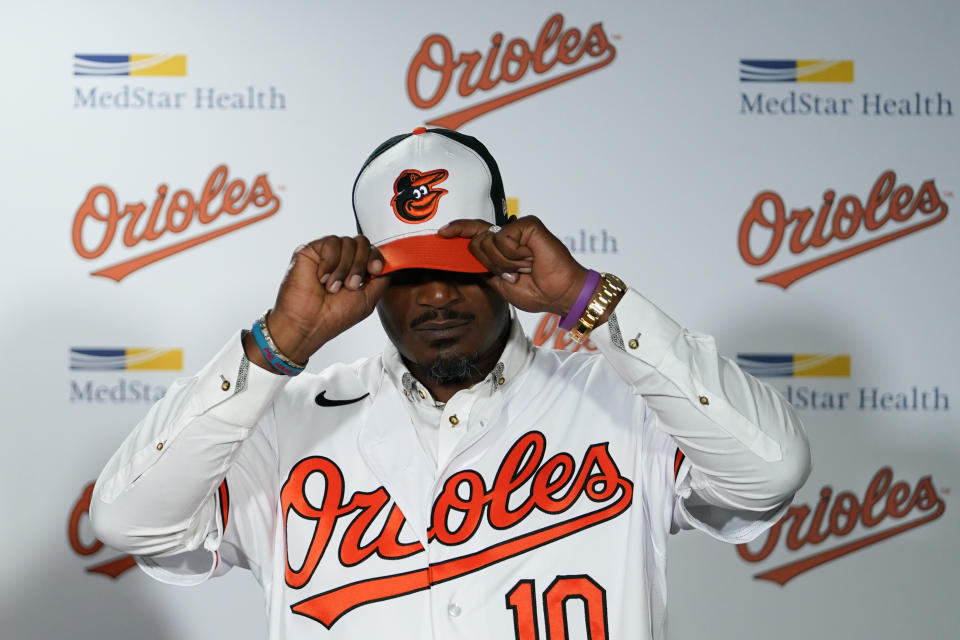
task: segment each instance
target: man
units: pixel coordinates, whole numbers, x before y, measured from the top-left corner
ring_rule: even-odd
[[[691,527],[732,543],[751,540],[779,517],[809,473],[809,448],[800,423],[784,398],[718,356],[711,337],[687,332],[617,277],[588,270],[536,218],[507,219],[499,170],[483,144],[456,132],[420,129],[384,142],[367,160],[354,184],[354,209],[362,236],[322,238],[297,249],[271,311],[234,339],[195,377],[177,382],[122,445],[98,479],[90,514],[99,539],[135,555],[150,575],[169,582],[191,585],[238,565],[250,569],[266,591],[270,637],[518,638],[665,638],[665,535]],[[382,355],[349,365],[329,364],[320,375],[296,376],[311,357],[323,359],[322,347],[377,308],[390,342]],[[510,312],[510,307],[557,314],[578,341],[590,335],[603,355],[584,356],[533,348]]]

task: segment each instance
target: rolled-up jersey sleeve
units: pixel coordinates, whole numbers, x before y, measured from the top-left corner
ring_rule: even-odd
[[[136,563],[152,577],[165,583],[183,586],[195,585],[213,576],[223,575],[231,568],[236,566],[250,570],[261,584],[270,579],[269,573],[262,570],[273,554],[276,508],[279,489],[276,471],[276,442],[271,436],[268,421],[263,420],[243,443],[236,458],[208,501],[212,506],[212,513],[201,545],[192,550],[178,551],[172,554],[155,556],[135,555]]]
[[[725,540],[742,542],[742,535],[758,535],[768,522],[776,519],[806,479],[810,470],[810,447],[796,412],[775,389],[744,373],[735,363],[719,355],[712,336],[689,332],[638,293],[629,288],[606,324],[594,331],[591,338],[619,374],[653,411],[652,426],[672,436],[683,456],[677,468],[677,493],[680,498],[673,517],[674,525],[684,528],[696,527]]]
[[[272,401],[289,378],[275,375],[250,364],[245,355],[239,333],[196,376],[177,381],[130,434],[105,467],[97,480],[91,504],[91,523],[98,538],[110,546],[139,557],[141,565],[168,582],[186,583],[201,580],[214,571],[226,554],[242,565],[248,561],[220,546],[230,540],[230,511],[263,508],[249,505],[245,487],[265,483],[264,499],[269,501],[270,451],[269,437]]]

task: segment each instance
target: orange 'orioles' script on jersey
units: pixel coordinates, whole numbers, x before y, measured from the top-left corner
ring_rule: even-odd
[[[451,547],[466,542],[477,532],[484,520],[495,530],[508,530],[525,519],[535,509],[548,514],[561,515],[583,496],[596,503],[604,503],[599,508],[520,536],[498,542],[479,551],[433,564],[423,569],[355,582],[304,599],[291,607],[294,612],[311,618],[329,628],[345,613],[364,604],[413,593],[526,552],[620,515],[632,503],[633,483],[622,475],[604,442],[589,446],[578,466],[572,454],[561,452],[544,461],[546,439],[543,433],[534,430],[520,437],[507,452],[489,488],[477,471],[465,470],[448,477],[433,507],[432,522],[426,538]],[[381,531],[370,540],[368,529],[391,498],[383,486],[371,492],[357,492],[345,501],[343,472],[334,461],[317,455],[299,461],[293,468],[279,495],[285,526],[291,512],[315,523],[312,539],[298,570],[293,568],[288,550],[285,578],[291,588],[300,588],[308,583],[325,552],[340,518],[350,518],[338,549],[340,564],[354,567],[375,553],[385,559],[401,559],[425,551],[420,542],[401,543],[399,536],[405,518],[394,504]],[[322,475],[325,487],[321,504],[314,506],[304,493],[307,481],[314,472]],[[515,492],[530,481],[527,494],[516,508]],[[450,514],[463,514],[458,526],[450,527]]]
[[[248,569],[264,589],[271,640],[380,638],[384,637],[540,640],[635,638],[666,639],[666,554],[669,534],[694,528],[726,542],[747,543],[768,529],[790,505],[780,491],[762,500],[763,513],[739,508],[691,509],[698,469],[679,452],[676,434],[684,435],[684,454],[692,448],[733,457],[727,462],[749,486],[795,487],[806,468],[806,456],[779,472],[745,473],[760,459],[773,463],[808,445],[785,399],[738,371],[734,362],[719,357],[711,337],[687,332],[630,288],[607,323],[590,336],[602,357],[534,347],[514,319],[501,360],[485,380],[440,405],[420,389],[392,345],[381,354],[285,380],[250,364],[238,332],[197,376],[176,382],[115,456],[97,482],[92,522],[110,523],[114,517],[134,524],[115,536],[153,578],[173,584],[195,585],[236,568]],[[166,521],[182,517],[172,506],[153,537],[143,537],[135,524],[165,508],[169,483],[189,476],[203,506],[186,505],[195,516],[186,541],[181,530],[169,536]],[[723,378],[734,396],[747,398],[747,405],[736,406],[717,385]],[[224,398],[224,381],[241,390]],[[404,165],[389,176],[388,192]],[[429,162],[422,171],[433,172],[442,164]]]

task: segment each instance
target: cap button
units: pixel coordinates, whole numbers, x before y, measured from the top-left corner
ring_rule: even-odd
[[[421,126],[416,128],[412,131],[412,133],[417,135],[422,134],[427,132],[426,128]]]

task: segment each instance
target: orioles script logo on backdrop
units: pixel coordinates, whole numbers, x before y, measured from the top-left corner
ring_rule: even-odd
[[[90,482],[83,489],[80,496],[74,505],[68,521],[68,540],[73,551],[81,556],[88,557],[97,553],[104,547],[103,543],[95,538],[89,543],[83,540],[81,534],[81,525],[83,520],[88,517],[91,499],[94,488],[94,482]],[[125,572],[134,567],[136,563],[133,557],[128,554],[91,565],[86,568],[87,573],[95,573],[115,579]]]
[[[564,29],[564,17],[556,13],[543,24],[534,46],[519,36],[504,44],[502,32],[491,36],[491,44],[485,55],[478,50],[455,53],[453,45],[445,35],[433,34],[426,37],[410,63],[407,76],[407,93],[413,104],[422,109],[432,108],[441,101],[455,80],[458,95],[467,99],[478,91],[482,94],[493,90],[502,83],[509,84],[517,83],[530,73],[536,77],[545,74],[558,64],[573,67],[586,55],[590,59],[588,63],[566,72],[427,121],[429,125],[454,129],[484,114],[601,68],[611,63],[617,54],[600,22],[593,24],[584,35],[578,28]],[[425,93],[420,93],[423,86],[432,87]]]
[[[783,199],[774,191],[764,191],[758,194],[742,220],[739,232],[739,251],[744,261],[753,266],[765,265],[773,259],[787,238],[789,252],[797,256],[812,248],[840,246],[838,250],[762,277],[757,281],[773,284],[785,289],[798,280],[819,270],[941,222],[947,215],[948,209],[932,179],[924,181],[916,191],[909,185],[896,185],[896,173],[887,170],[879,176],[865,202],[854,195],[846,195],[836,200],[836,193],[832,188],[824,192],[823,201],[816,216],[810,207],[791,210],[788,216]],[[862,229],[869,233],[868,239],[852,244],[844,242]],[[751,247],[751,234],[755,233],[764,249],[756,254]]]
[[[175,190],[168,200],[168,185],[160,183],[148,214],[145,201],[129,202],[121,206],[114,190],[102,184],[91,188],[75,215],[72,231],[73,246],[79,256],[91,260],[98,258],[119,241],[126,247],[139,249],[137,255],[107,267],[93,271],[91,275],[109,278],[118,282],[136,270],[270,217],[278,211],[280,203],[265,174],[258,175],[249,187],[243,179],[228,180],[228,167],[220,164],[214,169],[197,197],[187,189]],[[160,248],[152,248],[152,244],[162,238],[172,239],[189,230],[192,236]],[[211,230],[203,229],[214,222],[222,213],[239,219]],[[85,243],[92,239],[97,240],[92,246]]]
[[[448,478],[434,504],[427,539],[448,546],[464,545],[483,525],[504,533],[503,540],[481,549],[419,569],[352,582],[302,600],[291,607],[293,612],[313,619],[329,629],[346,612],[369,603],[414,593],[506,560],[619,516],[631,505],[633,483],[621,475],[604,442],[589,446],[578,466],[572,454],[561,452],[544,461],[547,440],[542,432],[532,431],[519,438],[508,451],[489,486],[482,475],[472,470],[461,471]],[[292,589],[306,586],[328,548],[335,530],[345,526],[341,540],[329,549],[343,567],[352,567],[375,555],[386,560],[405,558],[425,551],[420,542],[401,542],[399,537],[406,519],[394,503],[379,531],[370,528],[391,501],[384,487],[346,497],[344,475],[335,461],[322,457],[308,457],[295,464],[280,494],[285,532],[291,513],[313,524],[312,540],[297,570],[291,562],[287,545],[286,582]],[[518,535],[510,530],[524,521],[534,510],[559,517],[553,525]],[[321,501],[308,498],[304,491],[309,477],[316,473],[322,477],[324,489]],[[595,510],[561,519],[560,515],[583,498],[600,504]]]
[[[755,575],[754,579],[767,580],[783,585],[798,575],[866,547],[933,521],[944,513],[945,504],[937,493],[930,476],[922,477],[912,489],[906,482],[893,482],[893,470],[884,466],[872,479],[862,499],[847,490],[833,496],[832,487],[825,486],[811,518],[811,508],[807,505],[792,505],[784,517],[769,530],[764,545],[756,551],[751,551],[745,543],[737,546],[740,557],[751,563],[761,562],[771,554],[780,542],[781,534],[786,530],[785,545],[789,551],[798,551],[808,546],[816,546],[832,538],[846,538],[859,523],[868,530],[884,525],[882,530],[813,554]],[[902,522],[906,517],[913,515],[908,521]]]

